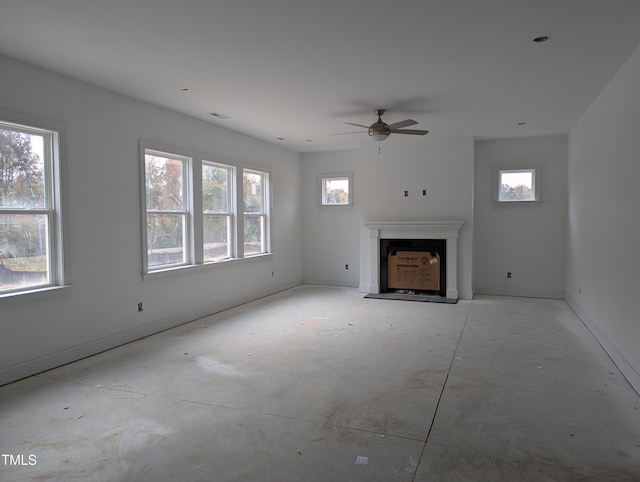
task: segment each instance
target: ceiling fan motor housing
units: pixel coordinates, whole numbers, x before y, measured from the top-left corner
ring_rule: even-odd
[[[386,139],[391,134],[391,130],[389,129],[388,125],[379,119],[379,120],[370,126],[368,130],[368,135],[377,141],[382,141]]]

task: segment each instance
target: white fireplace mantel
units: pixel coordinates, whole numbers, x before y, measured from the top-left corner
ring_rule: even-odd
[[[369,231],[370,238],[369,247],[369,293],[380,293],[380,239],[446,239],[446,297],[458,299],[457,278],[457,240],[459,231],[464,222],[456,220],[437,220],[433,221],[368,221],[363,224]]]

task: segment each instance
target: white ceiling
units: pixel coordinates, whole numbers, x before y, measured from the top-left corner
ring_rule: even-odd
[[[301,152],[347,148],[368,140],[366,134],[331,135],[355,130],[343,122],[372,124],[376,107],[389,109],[383,120],[390,123],[410,117],[420,122],[416,127],[432,131],[421,142],[436,134],[463,134],[485,139],[567,133],[640,43],[640,1],[636,0],[89,0],[0,0],[0,53],[56,71]],[[533,43],[533,37],[549,35],[547,43]],[[230,116],[225,121],[210,116],[211,111]]]

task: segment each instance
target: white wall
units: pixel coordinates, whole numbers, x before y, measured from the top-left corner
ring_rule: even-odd
[[[640,284],[640,216],[638,199],[640,178],[640,47],[606,87],[572,130],[569,137],[569,182],[567,299],[591,329],[640,394],[640,318],[638,307],[638,299]]]
[[[475,145],[474,224],[474,293],[485,294],[558,298],[564,298],[565,275],[567,160],[567,135],[487,141],[477,141]],[[519,169],[538,168],[537,181],[540,185],[540,201],[528,203],[499,203],[494,200],[497,187],[497,171],[501,169]],[[507,272],[512,272],[512,278],[507,279]]]
[[[68,154],[69,240],[72,287],[57,295],[35,302],[0,302],[0,384],[10,381],[136,338],[299,283],[302,279],[301,246],[301,162],[298,154],[258,140],[1,56],[0,109],[56,120],[66,125]],[[142,281],[140,191],[138,141],[142,138],[270,168],[273,188],[272,245],[274,256],[232,264],[213,266]],[[144,302],[144,312],[137,313],[137,301]]]
[[[381,143],[374,142],[365,137],[359,149],[354,150],[303,154],[303,218],[304,282],[339,284],[360,287],[361,291],[367,291],[369,284],[369,233],[362,223],[374,220],[435,220],[452,219],[465,221],[458,240],[458,288],[461,298],[472,299],[472,235],[473,139],[468,136],[430,135],[423,137],[393,136]],[[322,174],[340,173],[352,172],[354,183],[354,204],[352,208],[331,210],[318,207],[318,177]],[[350,265],[350,271],[343,270],[345,263]],[[422,195],[422,189],[427,189],[427,196]],[[404,196],[405,189],[410,195]]]
[[[458,288],[461,298],[470,299],[472,295],[471,283],[473,156],[473,139],[468,136],[429,135],[425,137],[393,136],[379,144],[365,137],[359,150],[328,152],[303,155],[304,282],[330,283],[360,286],[361,291],[367,291],[369,284],[368,257],[369,233],[362,223],[373,220],[434,220],[453,219],[465,221],[458,240]],[[318,177],[321,173],[353,172],[354,186],[354,206],[340,211],[321,209],[318,205]],[[347,272],[343,269],[346,263],[352,268]],[[422,196],[422,189],[427,189],[427,196]],[[409,197],[404,196],[404,190],[409,191]]]
[[[473,181],[473,139],[469,136],[453,136],[430,133],[426,137],[392,136],[381,144],[370,142],[363,143],[360,152],[358,171],[360,190],[360,288],[366,291],[369,285],[368,255],[369,231],[361,224],[365,221],[388,220],[462,220],[464,224],[459,232],[458,247],[458,289],[460,298],[472,299],[472,234],[473,228],[472,205]],[[427,189],[427,196],[422,195],[422,189]],[[404,196],[405,189],[410,196]]]
[[[347,286],[359,286],[359,230],[360,180],[358,175],[354,175],[352,188],[353,202],[352,206],[320,206],[320,177],[324,175],[355,173],[359,155],[358,149],[351,150],[302,154],[303,172],[302,192],[303,218],[303,278],[305,283]],[[347,271],[345,265],[350,266]]]

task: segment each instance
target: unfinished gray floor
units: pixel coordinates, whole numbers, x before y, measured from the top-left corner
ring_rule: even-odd
[[[352,288],[301,286],[0,388],[0,448],[3,454],[22,454],[27,465],[0,464],[0,480],[263,481],[607,481],[640,480],[640,399],[567,304],[557,300],[484,297],[454,305],[368,299]],[[28,465],[30,455],[35,455],[35,465]]]

